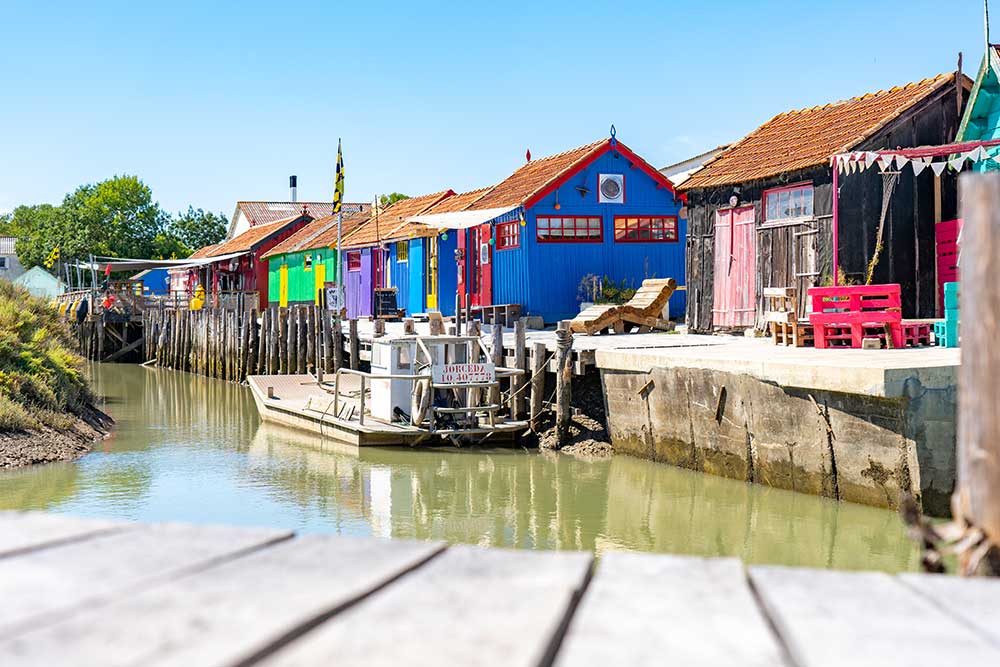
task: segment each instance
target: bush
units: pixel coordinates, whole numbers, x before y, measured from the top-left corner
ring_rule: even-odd
[[[45,301],[31,296],[24,290],[6,281],[0,281],[0,432],[19,431],[39,428],[40,423],[62,429],[67,427],[66,413],[81,414],[93,402],[93,395],[89,388],[84,360],[72,350],[74,344],[68,326]]]

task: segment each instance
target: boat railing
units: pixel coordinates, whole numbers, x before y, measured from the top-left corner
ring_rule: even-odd
[[[363,426],[365,422],[366,394],[366,381],[371,380],[402,380],[411,382],[428,381],[430,391],[437,389],[462,390],[488,388],[499,388],[501,379],[524,375],[525,370],[499,367],[495,371],[495,380],[491,382],[445,383],[434,383],[431,373],[409,374],[376,374],[359,370],[343,368],[337,370],[334,381],[333,416],[339,420],[340,379],[342,374],[355,375],[361,377],[361,384],[359,400],[359,424]],[[489,405],[469,405],[461,407],[447,408],[436,407],[431,400],[428,408],[431,433],[440,433],[436,428],[436,414],[463,414],[467,415],[483,412],[488,413],[491,427],[495,425],[496,414],[503,406],[499,404]],[[417,428],[421,428],[418,424],[412,424]],[[373,417],[377,421],[384,421]]]

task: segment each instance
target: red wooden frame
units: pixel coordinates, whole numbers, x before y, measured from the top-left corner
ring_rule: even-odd
[[[808,288],[808,294],[813,308],[808,320],[814,327],[814,344],[816,348],[828,348],[833,341],[849,341],[852,348],[861,348],[866,334],[865,329],[879,329],[888,325],[893,347],[898,349],[904,346],[902,323],[900,284],[823,287]]]
[[[361,270],[361,251],[348,251],[346,254],[346,260],[347,270],[350,272],[357,272]]]
[[[536,216],[535,224],[536,228],[536,241],[540,243],[602,243],[604,239],[604,226],[603,217],[599,216],[549,215]],[[539,220],[552,220],[557,219],[563,220],[570,219],[574,221],[574,236],[570,237],[561,236],[557,238],[551,237],[542,237],[539,233]],[[582,228],[577,226],[577,220],[587,220],[589,224],[581,229],[591,230],[589,222],[593,220],[599,221],[599,236],[595,237],[588,236],[584,237],[579,237],[575,235],[575,231]],[[551,231],[552,227],[550,226],[546,228]],[[565,226],[559,228],[565,231]]]
[[[813,217],[815,214],[815,189],[813,181],[804,181],[798,183],[772,188],[763,191],[761,202],[762,216],[763,220],[762,224],[766,224],[770,222],[780,222],[799,219],[808,217],[806,216],[796,216],[790,217],[768,218],[767,211],[767,200],[769,196],[779,194],[786,191],[801,190],[808,188],[812,191],[813,197]]]
[[[513,221],[509,222],[496,223],[495,240],[495,249],[500,250],[518,248],[520,245],[520,225],[519,221]]]
[[[676,243],[679,239],[678,220],[677,216],[652,216],[614,215],[613,231],[615,243],[646,243],[650,242],[659,243],[665,242]],[[619,221],[625,221],[622,231],[626,234],[633,229],[638,232],[645,231],[649,234],[648,238],[627,238],[627,236],[619,237]],[[651,225],[653,220],[662,220],[664,224],[663,228],[664,238],[652,238],[653,229]],[[637,226],[631,229],[626,222],[630,220],[637,220]],[[672,237],[666,237],[667,232],[672,232]],[[649,223],[644,227],[643,222]]]

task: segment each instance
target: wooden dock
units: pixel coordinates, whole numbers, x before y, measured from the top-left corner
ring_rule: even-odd
[[[283,530],[166,524],[150,525],[78,519],[39,513],[0,513],[0,665],[215,665],[219,666],[352,665],[693,665],[904,666],[1000,663],[1000,581],[913,574],[897,576],[871,572],[845,572],[742,565],[738,560],[611,552],[596,563],[590,553],[513,551],[425,542],[294,534]]]

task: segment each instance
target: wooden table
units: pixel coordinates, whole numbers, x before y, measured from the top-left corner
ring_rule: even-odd
[[[893,665],[1000,664],[1000,581],[964,580],[940,576],[823,571],[765,566],[744,567],[738,560],[611,552],[596,563],[589,553],[514,551],[411,541],[294,534],[285,530],[198,526],[179,524],[151,525],[88,520],[36,513],[0,513],[0,665],[281,665],[737,665]]]

